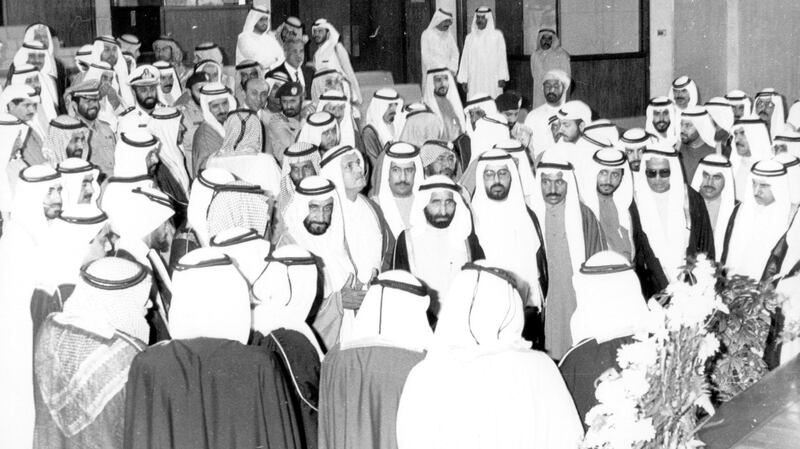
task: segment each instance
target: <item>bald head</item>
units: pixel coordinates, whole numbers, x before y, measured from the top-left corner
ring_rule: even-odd
[[[265,80],[260,78],[254,78],[249,80],[245,84],[245,103],[247,107],[255,111],[265,108],[267,103],[269,91],[269,87]]]

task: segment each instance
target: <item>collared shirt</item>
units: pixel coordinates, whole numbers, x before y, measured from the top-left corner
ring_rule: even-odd
[[[98,167],[102,175],[106,178],[113,175],[114,163],[114,152],[116,144],[116,136],[110,125],[103,121],[98,119],[91,121],[86,119],[79,114],[76,114],[76,118],[86,125],[91,130],[90,144],[91,152],[90,150],[89,161]]]
[[[299,82],[303,86],[305,91],[306,85],[306,81],[303,75],[302,66],[296,68],[291,65],[287,62],[284,62],[284,67],[289,75],[292,82]]]

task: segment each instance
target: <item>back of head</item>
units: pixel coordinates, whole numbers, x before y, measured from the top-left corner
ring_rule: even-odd
[[[531,344],[522,338],[524,319],[522,300],[516,288],[517,282],[515,276],[508,271],[495,267],[487,261],[466,264],[453,281],[451,288],[443,299],[435,336],[436,347],[473,347],[477,346],[517,348],[529,348]]]
[[[342,342],[342,349],[355,346],[383,344],[418,351],[424,350],[428,345],[432,336],[426,313],[430,302],[427,290],[418,279],[406,271],[394,270],[382,273],[372,283],[357,314],[352,331]]]
[[[189,339],[202,337],[232,340],[245,344],[248,340],[250,329],[250,298],[247,282],[230,258],[217,248],[200,248],[188,253],[180,259],[173,275],[173,295],[170,312],[170,333],[174,339]]]
[[[577,307],[571,319],[572,339],[575,344],[586,338],[594,338],[600,343],[616,338],[631,335],[642,329],[642,325],[646,320],[648,311],[645,298],[642,297],[640,284],[635,272],[625,257],[612,251],[603,251],[594,255],[581,265],[580,271],[573,276],[573,283],[576,293]]]

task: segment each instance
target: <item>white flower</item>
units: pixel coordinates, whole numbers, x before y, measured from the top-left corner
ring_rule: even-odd
[[[640,369],[645,369],[657,362],[657,347],[655,339],[648,339],[646,340],[637,342],[621,346],[618,351],[617,358],[620,367],[625,368],[634,367]]]
[[[620,380],[627,395],[630,398],[638,399],[645,395],[650,390],[650,384],[647,379],[647,371],[643,369],[627,369],[622,371]]]
[[[674,330],[678,330],[681,326],[690,327],[701,325],[706,319],[706,318],[717,310],[728,311],[722,302],[718,300],[712,285],[710,288],[700,286],[690,286],[680,283],[673,283],[668,286],[668,290],[672,295],[669,306],[667,307],[666,312],[668,319],[668,327]]]
[[[709,333],[704,336],[699,348],[698,355],[698,360],[704,361],[715,354],[719,350],[720,344],[719,340],[717,338],[713,333]]]
[[[704,254],[697,255],[695,265],[692,272],[696,279],[697,284],[708,285],[714,285],[716,282],[716,270],[711,261]]]

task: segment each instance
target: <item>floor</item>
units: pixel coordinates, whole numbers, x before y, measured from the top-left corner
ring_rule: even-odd
[[[792,361],[770,373],[750,388],[722,406],[712,418],[704,425],[699,434],[700,439],[707,444],[707,449],[793,449],[800,448],[800,356]]]

